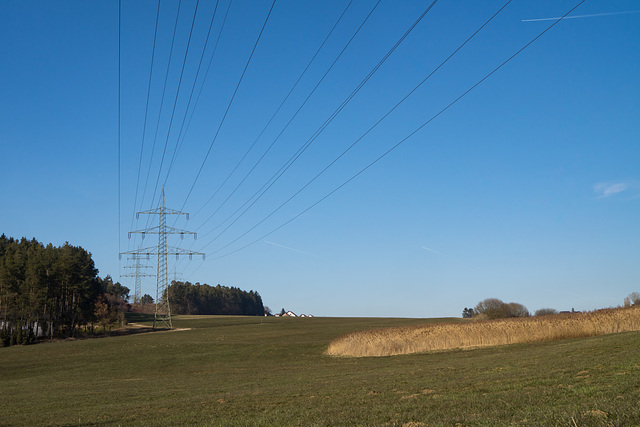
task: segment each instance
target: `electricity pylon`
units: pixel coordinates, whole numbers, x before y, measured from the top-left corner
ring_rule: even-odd
[[[176,247],[169,247],[167,244],[167,236],[170,234],[180,234],[182,239],[186,235],[193,235],[196,239],[196,233],[167,226],[166,221],[166,215],[185,215],[188,220],[188,213],[185,213],[171,209],[165,207],[165,203],[164,186],[161,195],[160,205],[158,208],[136,213],[138,219],[140,214],[159,215],[159,225],[155,227],[129,232],[129,237],[133,234],[141,234],[144,240],[145,234],[158,234],[158,243],[157,247],[141,248],[134,251],[124,252],[122,254],[154,255],[158,255],[157,274],[157,287],[155,305],[155,311],[153,328],[155,329],[157,324],[162,323],[171,330],[172,324],[170,306],[168,294],[168,274],[167,259],[168,255],[174,255],[177,257],[186,255],[191,258],[194,255],[202,255],[204,260],[206,254],[187,250]]]
[[[179,281],[178,280],[178,278],[179,274],[177,272],[175,267],[174,266],[173,279],[171,282],[171,283]]]
[[[136,262],[134,265],[126,266],[123,268],[135,268],[135,273],[124,274],[121,276],[126,277],[135,277],[134,304],[139,304],[141,299],[141,283],[142,277],[154,277],[154,274],[149,274],[145,273],[140,269],[147,268],[152,268],[152,266],[146,265],[142,265],[140,262],[140,257],[138,253],[134,253],[129,259]]]

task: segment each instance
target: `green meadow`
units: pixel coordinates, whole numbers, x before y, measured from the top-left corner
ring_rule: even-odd
[[[640,425],[640,333],[635,332],[580,339],[388,357],[338,358],[324,354],[330,341],[346,333],[383,327],[422,324],[446,319],[325,318],[276,318],[216,316],[177,316],[173,327],[190,329],[44,343],[0,349],[0,425],[261,425],[265,426],[350,425],[508,425],[617,426]],[[145,321],[138,316],[129,321]]]

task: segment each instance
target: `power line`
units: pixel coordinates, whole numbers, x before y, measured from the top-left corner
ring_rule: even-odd
[[[257,167],[304,106],[331,70],[365,24],[378,6],[381,0],[378,0],[338,55],[336,57],[315,86],[279,134],[243,178],[236,186],[223,202],[196,230],[198,230],[216,214],[220,209],[235,193]],[[275,112],[254,141],[250,148],[220,186],[214,193],[194,215],[197,215],[213,198],[242,162],[257,142],[283,106],[305,74],[342,19],[353,2],[349,2],[321,44]],[[251,199],[241,206],[236,212],[244,207]],[[219,226],[204,235],[209,234],[219,227]]]
[[[117,179],[118,207],[118,251],[121,252],[121,0],[119,0],[118,5],[118,102],[117,125],[117,164],[118,175]]]
[[[199,4],[199,0],[197,0],[196,3],[189,35],[186,47],[182,66],[175,97],[170,120],[165,143],[156,181],[155,188],[157,189],[161,174],[169,139],[176,108],[181,86],[189,50],[198,9]]]
[[[298,159],[340,113],[359,91],[364,86],[404,40],[433,7],[438,0],[434,0],[413,23],[394,45],[358,85],[324,123],[315,132],[307,141],[271,179],[271,183],[267,182],[266,188],[264,186],[253,195],[254,199],[239,216],[238,216],[213,239],[209,244],[213,242],[225,232],[236,222],[259,200]],[[257,197],[254,196],[262,191]],[[239,211],[238,209],[232,216]]]
[[[218,193],[246,158],[267,129],[271,124],[302,79],[340,22],[353,2],[353,0],[351,0],[347,5],[327,35],[293,85],[276,110],[240,160],[210,197],[199,210],[195,212],[194,216],[198,214]],[[242,180],[238,186],[232,192],[227,199],[231,197],[242,183],[246,180],[273,145],[273,142]],[[325,78],[323,76],[321,81]]]
[[[536,36],[530,41],[477,82],[421,125],[398,142],[377,158],[355,174],[314,203],[290,219],[261,237],[242,247],[213,259],[219,259],[235,253],[248,247],[276,232],[316,206],[339,190],[345,186],[389,154],[409,139],[442,114],[494,74],[504,66],[556,25],[587,0],[582,0],[571,9]],[[213,252],[214,253],[219,252],[238,240],[238,239]]]
[[[196,109],[198,105],[203,89],[211,68],[220,40],[222,33],[224,30],[233,0],[230,0],[227,6],[221,26],[219,31],[203,78],[193,107],[183,135],[184,118],[183,120],[178,137],[179,145],[177,144],[173,154],[172,160],[170,164],[166,179],[168,179],[174,161],[184,142]],[[207,36],[194,82],[187,107],[185,111],[185,118],[186,118],[201,67],[202,62],[206,51],[206,47],[209,39],[219,2],[217,0],[210,24]],[[174,227],[177,222],[177,218],[173,225]],[[180,141],[180,137],[182,134],[182,141]]]
[[[354,142],[303,186],[268,215],[244,233],[221,249],[223,249],[234,243],[256,228],[263,223],[287,204],[330,168],[360,142],[375,128],[403,103],[440,69],[472,39],[483,29],[503,10],[510,4],[512,0],[508,0],[505,4],[486,21],[470,36],[443,61],[417,85],[410,91],[388,111]]]
[[[214,144],[225,120],[232,105],[238,90],[242,82],[249,65],[257,47],[268,21],[277,0],[273,0],[273,2],[262,27],[241,75],[223,116],[207,152],[192,185],[182,206],[181,209],[185,206],[191,194],[207,160],[210,154]]]
[[[143,203],[147,188],[153,160],[158,133],[165,97],[168,78],[171,62],[179,18],[182,0],[180,0],[178,4],[171,45],[165,77],[162,95],[159,109],[154,138],[149,165],[149,170],[148,168],[141,204]],[[153,196],[151,200],[151,207],[153,208],[157,188],[155,188]],[[148,219],[147,224],[148,226]]]
[[[142,169],[142,163],[147,123],[151,88],[152,82],[153,69],[155,58],[155,51],[157,39],[158,26],[160,10],[160,0],[158,0],[153,43],[151,57],[151,61],[149,73],[149,81],[147,91],[145,111],[141,143],[140,156],[137,174],[136,189],[134,200],[131,227],[133,227],[133,223],[135,216],[138,194],[141,169]]]
[[[323,169],[291,196],[264,218],[244,233],[217,251],[227,247],[246,235],[263,223],[287,204],[294,198],[303,191],[312,183],[323,174],[348,152],[360,142],[367,135],[384,120],[430,78],[474,37],[500,13],[512,0],[509,0],[496,12],[443,61],[426,77],[387,112],[354,142],[337,157],[332,161]],[[209,243],[210,244],[233,224],[232,223]],[[418,21],[416,21],[409,31],[414,28]],[[409,34],[406,32],[401,40],[402,40]],[[389,52],[384,58],[388,58]],[[425,12],[419,19],[424,16]],[[398,42],[394,48],[398,46]]]
[[[186,126],[182,135],[182,141],[180,141],[178,146],[176,152],[174,152],[174,159],[178,154],[183,145],[186,138],[186,135],[189,129],[196,109],[199,103],[203,90],[206,81],[210,71],[212,63],[216,53],[221,36],[226,24],[229,13],[233,0],[230,0],[227,6],[224,18],[213,49],[209,62],[199,89],[198,94],[190,115]],[[170,170],[174,160],[172,157],[172,162],[170,165]],[[168,180],[168,174],[167,177]]]
[[[363,27],[378,6],[381,0],[378,0],[374,6],[369,12],[346,44],[305,99],[291,118],[257,161],[245,176],[222,203],[198,228],[199,229],[214,217],[217,212],[222,208],[231,197],[237,191],[259,164],[300,112],[331,70]],[[291,158],[255,193],[244,204],[212,230],[204,235],[206,236],[211,233],[231,218],[244,207],[274,179],[283,169],[299,151]]]
[[[217,0],[212,16],[200,59],[194,79],[185,111],[174,149],[172,156],[163,185],[166,185],[175,160],[180,143],[180,139],[182,135],[189,109],[198,79],[201,68],[204,58],[215,19],[219,3],[219,0]]]

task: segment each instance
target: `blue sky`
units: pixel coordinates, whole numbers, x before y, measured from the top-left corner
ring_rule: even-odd
[[[178,1],[161,3],[153,71],[149,81],[157,2],[122,0],[120,169],[118,165],[118,2],[8,2],[0,16],[0,158],[0,233],[59,245],[67,241],[91,251],[101,275],[109,274],[134,289],[118,253],[134,249],[142,242],[127,231],[156,225],[134,212],[154,208],[164,182],[168,207],[192,214],[168,224],[198,232],[198,239],[169,242],[207,255],[206,261],[169,259],[169,270],[183,280],[258,290],[269,307],[327,316],[459,316],[463,309],[489,297],[522,303],[532,311],[543,307],[583,310],[619,305],[628,293],[640,290],[640,101],[640,4],[636,1],[587,1],[435,119],[357,177],[295,220],[291,220],[358,173],[464,93],[544,30],[578,3],[570,1],[513,1],[423,85],[315,181],[271,214],[369,129],[505,4],[501,2],[438,1],[320,135],[315,133],[426,9],[428,2],[400,1],[354,0],[281,109],[274,114],[348,4],[346,0],[318,2],[276,1],[242,80],[238,83],[271,6],[272,1],[220,0],[199,73],[198,67],[216,2],[202,1],[187,0],[181,3],[171,63],[169,57]],[[234,214],[309,140],[313,143],[250,209],[236,220]],[[142,292],[155,295],[155,279],[144,279]],[[372,9],[371,15],[332,67],[334,60]],[[146,237],[143,246],[155,245],[153,237]],[[178,145],[174,164],[167,168]]]

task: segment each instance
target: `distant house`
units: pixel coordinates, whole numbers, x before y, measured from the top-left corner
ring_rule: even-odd
[[[308,317],[314,317],[313,315],[309,314],[302,314],[299,316],[295,314],[295,313],[291,311],[287,311],[286,313],[280,314],[281,313],[274,314],[274,317],[301,317],[299,318]]]

